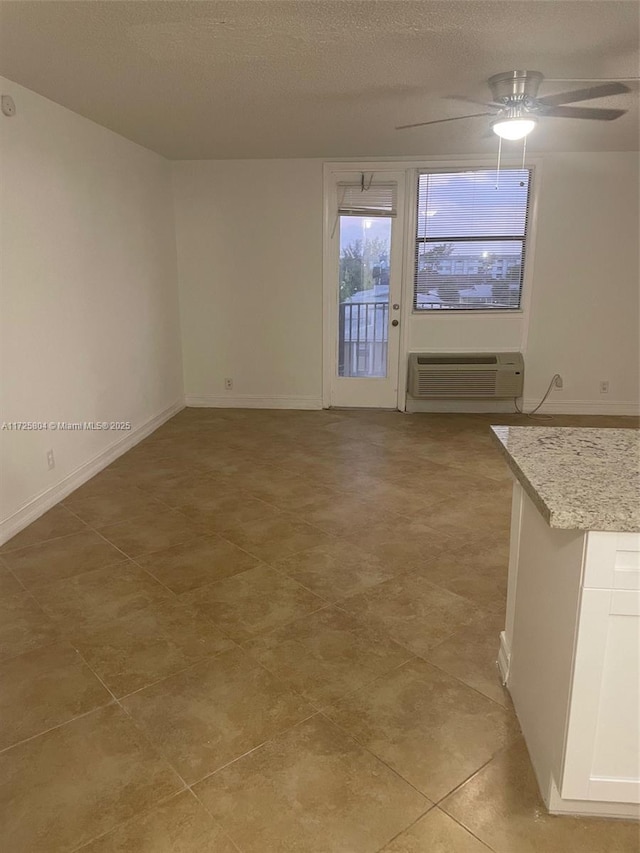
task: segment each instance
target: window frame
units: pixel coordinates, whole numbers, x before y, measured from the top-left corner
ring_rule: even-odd
[[[418,211],[420,196],[420,179],[422,175],[474,172],[492,169],[491,165],[484,163],[439,165],[435,167],[423,166],[416,169],[413,189],[415,194],[413,201],[412,272],[409,284],[410,290],[410,317],[454,316],[467,317],[480,315],[497,317],[502,316],[524,315],[528,307],[528,283],[532,262],[530,258],[535,229],[536,197],[536,166],[530,161],[521,166],[509,161],[501,167],[501,171],[527,170],[529,174],[525,231],[523,236],[496,236],[445,238],[420,238],[417,233]],[[424,243],[461,242],[491,242],[492,240],[522,242],[522,254],[520,278],[519,304],[518,308],[488,307],[471,308],[467,307],[431,309],[425,308],[417,308],[417,297],[416,280],[419,246]]]

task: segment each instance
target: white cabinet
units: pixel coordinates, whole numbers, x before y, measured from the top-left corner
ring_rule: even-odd
[[[560,790],[561,798],[640,803],[640,535],[593,532],[587,535],[584,578],[576,645],[573,682],[570,701],[564,770]]]
[[[640,534],[551,529],[517,482],[514,489],[507,622],[501,640],[500,664],[524,734],[544,800],[552,812],[640,817],[640,572]]]

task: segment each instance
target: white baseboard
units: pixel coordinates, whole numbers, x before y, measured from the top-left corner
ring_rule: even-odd
[[[406,411],[412,413],[497,413],[515,413],[513,400],[418,400],[407,396]],[[549,400],[537,412],[541,414],[579,415],[640,416],[640,404],[622,401],[588,400]],[[540,399],[526,398],[518,403],[525,412],[531,412],[539,403]]]
[[[503,630],[500,634],[500,643],[497,663],[501,676],[503,685],[507,687],[510,665],[510,649],[506,637],[506,632]]]
[[[57,483],[30,500],[10,516],[0,522],[0,546],[6,542],[62,500],[68,495],[149,435],[184,408],[184,402],[180,400],[143,424],[130,432],[89,460],[81,465]]]
[[[562,798],[555,783],[552,778],[547,806],[550,814],[622,819],[640,821],[640,804],[631,802],[612,802],[589,800],[570,800]]]
[[[474,399],[466,400],[459,399],[435,400],[425,400],[417,399],[407,396],[406,403],[406,412],[411,413],[458,413],[462,414],[497,413],[511,413],[515,411],[513,400],[492,399],[486,400],[478,400]]]
[[[565,401],[556,399],[548,401],[540,408],[539,413],[548,414],[585,415],[640,416],[640,404],[634,402],[599,400],[569,400]],[[528,412],[537,406],[540,400],[526,398],[524,402],[524,410]]]
[[[284,409],[317,410],[322,409],[322,399],[318,397],[292,396],[278,396],[266,397],[247,395],[234,396],[186,395],[186,407],[236,408],[241,409]]]

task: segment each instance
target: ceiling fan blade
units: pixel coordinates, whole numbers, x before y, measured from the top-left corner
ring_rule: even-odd
[[[545,83],[554,82],[628,82],[639,81],[640,77],[636,76],[632,77],[627,77],[619,76],[614,78],[604,78],[606,77],[594,78],[577,77],[575,78],[555,78],[545,77]]]
[[[538,98],[538,102],[546,106],[554,106],[622,94],[630,91],[629,87],[619,81],[562,93],[554,94]]]
[[[469,103],[486,107],[494,107],[499,109],[504,107],[504,105],[496,102],[489,102],[458,95],[448,95],[443,97],[448,100],[452,100],[465,103]]]
[[[618,118],[626,113],[626,110],[591,108],[583,108],[568,106],[558,106],[543,110],[542,115],[545,117],[555,117],[581,119],[587,119],[605,121],[610,121]]]
[[[394,129],[399,130],[420,127],[435,124],[448,122],[471,118],[486,116],[493,116],[495,113],[479,113],[473,114],[429,121],[398,126]]]

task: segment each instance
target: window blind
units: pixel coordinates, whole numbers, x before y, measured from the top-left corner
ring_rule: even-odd
[[[345,215],[375,217],[395,217],[397,213],[397,183],[372,183],[363,187],[361,183],[345,183],[338,183],[338,215]]]
[[[498,187],[494,169],[454,171],[419,174],[418,191],[414,306],[416,310],[439,309],[454,310],[512,310],[520,307],[529,210],[530,169],[505,169],[500,172]]]

